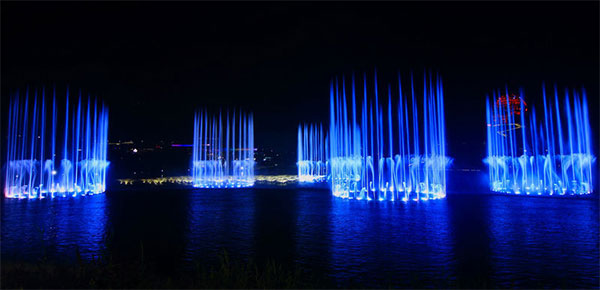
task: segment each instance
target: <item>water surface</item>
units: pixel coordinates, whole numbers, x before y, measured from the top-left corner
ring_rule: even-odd
[[[68,263],[76,259],[77,250],[84,259],[108,253],[116,259],[136,259],[142,251],[145,259],[157,261],[166,269],[181,269],[195,261],[211,263],[223,249],[232,257],[247,260],[263,261],[273,259],[285,265],[301,266],[304,271],[321,275],[341,286],[357,284],[376,287],[418,285],[436,287],[487,285],[491,287],[570,287],[600,287],[598,199],[579,199],[524,197],[478,194],[449,194],[446,199],[417,202],[370,202],[333,198],[325,188],[286,187],[214,190],[160,187],[109,191],[103,195],[66,199],[22,200],[2,199],[1,252],[3,261],[36,261],[44,257],[50,260]]]

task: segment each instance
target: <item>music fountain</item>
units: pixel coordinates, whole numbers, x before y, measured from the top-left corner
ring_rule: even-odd
[[[298,169],[298,181],[311,183],[314,182],[322,182],[326,181],[327,173],[327,162],[326,157],[328,154],[328,148],[324,130],[322,124],[301,124],[298,128],[297,167]]]
[[[9,106],[8,126],[7,161],[5,168],[5,178],[4,195],[8,198],[40,198],[60,196],[64,197],[97,194],[106,191],[106,174],[109,163],[107,159],[108,110],[103,104],[83,98],[80,91],[76,105],[71,103],[67,89],[64,112],[60,113],[55,90],[53,91],[51,102],[47,100],[45,90],[34,90],[32,99],[28,88],[23,96],[18,92],[13,95]]]
[[[530,195],[577,195],[588,194],[593,191],[593,182],[592,164],[595,160],[593,153],[586,90],[565,90],[564,98],[560,99],[558,89],[554,87],[553,97],[547,97],[544,85],[543,90],[543,111],[538,115],[532,105],[530,113],[523,99],[524,94],[521,89],[520,96],[494,92],[492,97],[494,101],[490,102],[489,95],[486,103],[487,131],[487,156],[484,161],[488,164],[490,190],[497,192]]]
[[[254,156],[254,131],[252,114],[234,110],[230,115],[230,112],[210,114],[206,111],[196,113],[194,119],[194,134],[192,158],[192,186],[201,188],[248,187],[253,186],[255,181],[254,168],[255,163]]]
[[[368,86],[367,75],[363,75],[362,98],[359,97],[353,75],[348,93],[344,77],[340,85],[337,79],[330,85],[330,110],[329,155],[331,188],[334,196],[343,198],[373,200],[422,200],[442,198],[446,196],[446,168],[451,160],[446,155],[443,87],[439,76],[423,75],[423,92],[416,93],[412,73],[408,89],[403,86],[399,75],[397,87],[393,89],[390,83],[385,91],[380,91],[375,73],[372,84]]]

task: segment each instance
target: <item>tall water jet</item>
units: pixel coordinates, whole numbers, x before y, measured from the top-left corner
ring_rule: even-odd
[[[326,157],[328,154],[328,148],[324,130],[322,124],[301,124],[298,128],[297,166],[298,168],[298,178],[299,182],[306,182],[310,183],[315,182],[322,182],[326,180],[327,174],[327,164]]]
[[[234,110],[232,113],[228,112],[209,115],[208,111],[196,112],[194,119],[194,135],[192,159],[192,181],[194,187],[204,188],[247,187],[253,186],[255,181],[254,168],[255,163],[254,156],[254,131],[252,114]]]
[[[28,88],[23,96],[18,92],[12,95],[9,110],[7,154],[7,163],[5,167],[5,178],[4,195],[8,198],[43,198],[47,197],[88,195],[101,193],[106,190],[106,174],[109,163],[107,159],[108,131],[108,109],[103,105],[91,100],[88,95],[86,102],[80,91],[76,105],[71,106],[67,89],[64,113],[60,113],[57,104],[56,90],[52,92],[51,104],[46,96],[46,90],[30,92]]]
[[[329,157],[332,193],[336,197],[372,200],[422,200],[442,198],[446,196],[446,168],[451,160],[446,156],[445,133],[445,126],[442,83],[440,78],[425,74],[423,78],[423,92],[419,97],[416,93],[412,73],[410,77],[410,88],[405,91],[398,75],[398,86],[393,90],[389,83],[382,98],[375,73],[369,94],[367,75],[363,75],[362,83],[362,101],[357,96],[357,89],[353,75],[348,97],[345,79],[342,78],[341,88],[337,79],[330,85],[330,108]]]
[[[592,140],[587,101],[586,90],[565,90],[563,100],[560,99],[558,89],[554,86],[553,97],[547,97],[545,85],[542,92],[543,110],[539,121],[534,107],[529,111],[523,99],[523,91],[518,95],[509,95],[507,91],[503,94],[499,91],[493,93],[491,101],[488,95],[486,103],[487,137],[487,156],[484,162],[488,164],[490,189],[495,192],[531,195],[575,195],[590,194],[593,190],[592,164],[595,160],[591,144]]]

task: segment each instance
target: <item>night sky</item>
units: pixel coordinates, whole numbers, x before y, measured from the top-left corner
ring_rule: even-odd
[[[465,2],[461,3],[234,3],[117,3],[113,2],[97,3],[18,3],[2,2],[2,112],[5,117],[9,92],[28,86],[50,86],[80,88],[102,98],[110,108],[110,141],[130,140],[191,142],[193,111],[198,108],[241,107],[254,111],[257,147],[274,147],[294,152],[298,122],[328,122],[329,81],[332,77],[372,71],[376,68],[382,75],[395,76],[396,72],[421,74],[425,68],[440,73],[443,78],[446,97],[447,137],[451,155],[462,165],[480,164],[485,148],[485,95],[506,85],[515,90],[522,85],[529,99],[540,95],[542,81],[561,86],[586,86],[597,149],[598,125],[599,33],[598,2],[574,3],[508,3]]]

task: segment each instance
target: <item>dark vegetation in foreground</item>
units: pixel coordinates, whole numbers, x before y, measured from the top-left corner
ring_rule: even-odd
[[[295,289],[370,288],[374,287],[358,283],[351,278],[341,285],[337,285],[331,281],[307,273],[298,268],[291,269],[273,261],[261,263],[234,261],[225,252],[219,256],[219,261],[211,266],[202,265],[198,263],[190,269],[175,273],[166,273],[160,270],[156,264],[145,262],[141,260],[117,263],[97,260],[87,261],[80,260],[74,264],[62,264],[42,260],[36,263],[14,262],[2,262],[0,288],[5,289]],[[416,276],[407,277],[406,284],[396,285],[390,281],[376,281],[376,288],[400,288],[419,289],[432,287],[431,281],[422,281]],[[434,286],[434,288],[489,288],[487,281],[475,279],[464,285],[460,283],[453,283]]]
[[[91,259],[82,259],[79,249],[75,247],[75,260],[57,261],[45,255],[36,262],[25,262],[2,259],[0,270],[0,289],[7,289],[259,289],[292,289],[307,288],[311,289],[356,288],[489,288],[487,280],[469,278],[466,284],[459,281],[449,282],[446,278],[436,282],[422,279],[417,273],[392,273],[393,277],[402,279],[401,285],[393,282],[391,277],[366,285],[358,281],[359,275],[337,282],[321,274],[315,274],[302,268],[297,264],[290,265],[271,260],[257,262],[231,258],[226,249],[219,253],[215,260],[186,263],[182,268],[156,261],[145,253],[144,246],[140,241],[139,251],[128,258],[115,258],[116,253],[110,250],[114,241],[110,232],[105,238],[107,247],[100,251],[99,256]]]
[[[115,263],[110,260],[104,261],[97,259],[86,261],[79,259],[77,263],[69,264],[56,263],[43,259],[35,263],[2,261],[0,285],[2,289],[294,289],[307,288],[311,289],[356,288],[373,288],[374,286],[361,285],[351,277],[341,285],[337,285],[330,280],[310,274],[296,267],[292,269],[271,260],[263,263],[232,261],[227,253],[223,252],[219,257],[218,262],[209,266],[198,263],[186,270],[165,272],[157,264],[145,262],[143,258],[132,261]],[[414,276],[409,276],[403,285],[395,285],[389,281],[375,281],[375,288],[406,288],[413,289],[432,288],[431,281],[423,281]],[[453,283],[441,285],[433,284],[434,288],[489,288],[487,281],[477,280],[464,285]]]
[[[397,285],[389,280],[375,281],[375,285],[364,285],[351,278],[339,285],[330,280],[310,274],[296,267],[292,269],[271,260],[264,263],[233,261],[225,251],[219,255],[218,262],[207,266],[197,263],[185,270],[164,272],[157,264],[145,261],[143,257],[131,261],[115,263],[110,258],[106,261],[97,258],[87,262],[79,258],[76,263],[64,264],[49,262],[46,258],[34,263],[2,261],[0,284],[1,289],[294,289],[307,288],[311,289],[356,288],[402,288],[413,289],[436,288],[460,288],[475,289],[494,288],[486,277],[471,277],[466,281],[451,281],[451,279],[436,282],[423,280],[413,274],[404,277],[403,285]],[[557,288],[571,288],[567,284]],[[512,288],[522,288],[514,284]]]
[[[142,259],[125,263],[117,263],[99,260],[85,261],[79,260],[76,264],[62,265],[45,261],[34,263],[19,263],[3,262],[1,270],[1,285],[2,289],[23,288],[33,288],[42,289],[65,288],[77,289],[90,288],[133,288],[137,289],[154,288],[227,288],[231,289],[248,288],[316,288],[325,286],[316,284],[315,280],[298,269],[288,269],[272,261],[261,264],[250,262],[241,262],[231,261],[226,252],[219,256],[219,262],[211,266],[207,266],[197,263],[190,269],[176,273],[167,274],[159,270],[156,264],[146,262]]]

